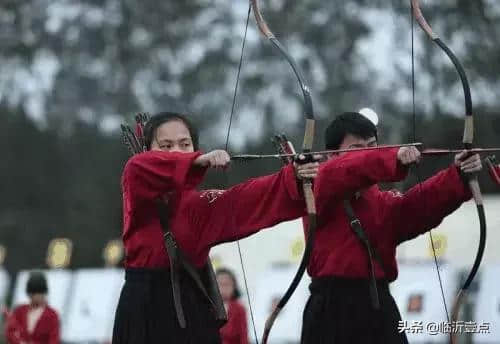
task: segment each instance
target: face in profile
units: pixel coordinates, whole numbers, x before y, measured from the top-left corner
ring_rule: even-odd
[[[178,152],[183,152],[185,153],[194,152],[194,148],[192,138],[188,128],[182,120],[171,120],[162,124],[156,129],[155,136],[152,141],[151,146],[151,150],[155,151]]]
[[[220,273],[218,274],[217,275],[217,281],[221,295],[223,300],[227,301],[233,299],[235,288],[234,282],[231,276],[226,273]]]

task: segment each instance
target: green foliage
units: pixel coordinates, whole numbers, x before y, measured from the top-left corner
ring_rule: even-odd
[[[126,152],[118,137],[102,135],[96,127],[77,122],[75,131],[68,137],[59,136],[52,130],[40,130],[22,114],[9,114],[3,111],[4,120],[2,130],[6,135],[0,136],[1,147],[8,147],[3,154],[0,172],[0,195],[0,242],[8,248],[6,266],[10,271],[25,268],[44,267],[47,247],[50,240],[56,237],[67,237],[74,241],[74,253],[73,266],[102,266],[102,250],[108,240],[119,237],[121,230],[121,208],[120,177],[121,169],[126,158]]]

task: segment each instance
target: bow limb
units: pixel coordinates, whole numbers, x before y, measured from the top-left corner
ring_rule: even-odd
[[[470,86],[464,69],[459,60],[447,45],[434,32],[424,17],[420,8],[419,0],[411,0],[414,15],[420,26],[432,40],[436,44],[440,47],[453,63],[459,75],[463,87],[465,103],[465,116],[464,133],[462,142],[465,149],[471,149],[474,137],[474,125],[472,99],[471,95]],[[483,257],[486,241],[486,221],[482,195],[478,181],[477,175],[472,176],[467,176],[469,187],[473,196],[476,206],[480,224],[480,237],[478,250],[471,270],[468,275],[455,300],[452,310],[452,324],[457,321],[460,308],[467,295],[468,290],[477,273]],[[453,333],[451,337],[451,342],[455,344],[456,338]]]
[[[313,246],[316,228],[316,213],[315,202],[311,180],[306,180],[302,182],[302,188],[306,204],[308,220],[307,235],[305,249],[302,259],[297,272],[288,288],[269,317],[266,321],[262,339],[262,343],[266,344],[268,339],[269,334],[274,322],[279,314],[295,291],[308,265]],[[304,113],[306,121],[304,138],[302,148],[303,153],[311,152],[314,138],[315,122],[312,101],[310,91],[303,78],[302,73],[295,61],[276,38],[269,28],[260,11],[258,0],[250,0],[254,15],[260,30],[263,34],[289,63],[297,79],[303,94],[304,102]]]

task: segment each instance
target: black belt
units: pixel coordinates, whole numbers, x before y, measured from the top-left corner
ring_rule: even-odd
[[[365,278],[352,278],[333,276],[324,276],[322,277],[315,277],[311,279],[310,289],[311,293],[320,293],[329,292],[333,289],[344,289],[349,291],[358,290],[365,290],[370,287],[372,281]],[[377,289],[384,292],[389,291],[389,284],[385,278],[376,280]]]
[[[126,267],[125,272],[125,281],[141,281],[160,280],[164,281],[169,279],[170,275],[169,268],[134,268]]]

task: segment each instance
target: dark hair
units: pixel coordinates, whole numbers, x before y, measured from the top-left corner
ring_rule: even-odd
[[[48,290],[47,282],[45,277],[43,273],[41,272],[33,272],[31,273],[30,273],[26,287],[26,293],[29,294],[47,294]]]
[[[234,291],[233,289],[233,294],[231,297],[232,300],[235,300],[241,297],[241,292],[234,274],[230,269],[224,268],[217,269],[216,276],[223,275],[223,274],[228,275],[231,279],[233,283]]]
[[[187,115],[171,112],[162,112],[154,115],[149,119],[145,126],[144,131],[144,137],[146,148],[150,151],[152,143],[156,136],[156,132],[158,128],[164,123],[176,120],[183,122],[187,128],[190,134],[193,144],[194,150],[197,151],[199,147],[199,140],[198,131],[196,127],[192,124]]]
[[[334,119],[327,128],[325,132],[325,146],[327,150],[338,150],[346,135],[350,134],[365,139],[373,137],[377,138],[377,128],[369,119],[357,112],[345,112]]]

